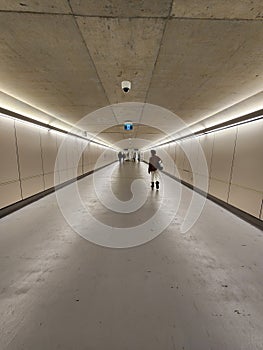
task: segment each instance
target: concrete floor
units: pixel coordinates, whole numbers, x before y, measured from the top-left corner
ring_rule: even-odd
[[[198,221],[188,233],[181,234],[175,219],[160,236],[148,243],[134,248],[124,249],[111,249],[98,246],[83,239],[68,226],[57,205],[54,193],[0,220],[0,350],[51,350],[56,349],[71,350],[209,350],[263,350],[263,233],[208,200]],[[130,194],[125,183],[125,173],[130,178],[148,177],[146,165],[128,163],[119,168],[115,164],[115,180],[120,179],[113,184],[120,197],[127,198]],[[92,198],[89,202],[94,214],[106,221],[110,219],[96,201],[92,188],[92,177],[88,176],[79,182],[84,197]],[[179,222],[191,195],[191,190],[183,188],[183,203],[177,218]],[[109,168],[98,172],[97,176],[108,178]],[[148,209],[156,195],[149,192]],[[165,176],[164,186],[169,186],[172,180]]]

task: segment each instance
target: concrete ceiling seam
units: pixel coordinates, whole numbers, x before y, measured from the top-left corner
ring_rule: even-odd
[[[104,91],[106,98],[108,99],[107,95],[100,78],[95,64],[91,56],[85,40],[81,31],[79,27],[78,23],[75,19],[70,2],[70,0],[68,0],[68,3],[71,9],[73,17],[74,17],[74,21],[75,25],[78,30],[80,36],[83,43],[86,48],[88,55],[90,58],[97,75],[100,81],[100,83]]]
[[[79,16],[118,18],[126,18],[130,17],[137,18],[166,18],[168,15],[173,18],[180,19],[184,18],[195,19],[234,20],[255,20],[260,21],[263,17],[263,8],[262,1],[258,0],[251,1],[247,0],[239,1],[241,0],[223,0],[219,1],[203,0],[196,1],[188,0],[179,0],[173,1],[171,11],[168,9],[170,0],[156,1],[145,0],[140,2],[128,1],[124,2],[119,0],[105,1],[101,0],[100,2],[92,0],[86,1],[76,0],[71,0],[69,7],[68,0],[56,0],[52,1],[48,0],[41,2],[29,2],[25,0],[24,2],[2,0],[0,4],[0,12],[14,12],[36,14],[74,15]]]
[[[155,60],[151,74],[151,75],[148,87],[144,101],[146,104],[147,100],[149,91],[152,81],[153,75],[153,73],[156,67],[157,61],[159,57],[160,52],[164,36],[165,31],[167,26],[168,21],[170,17],[173,6],[173,4],[174,0],[172,0],[170,4],[169,12],[167,17],[166,17],[164,25],[163,30],[159,43],[159,48],[156,55]],[[139,122],[140,124],[142,121],[143,114],[144,108],[144,106],[143,106],[140,117]],[[137,133],[136,136],[137,138]]]
[[[161,47],[163,40],[164,35],[167,25],[168,21],[170,17],[173,6],[173,1],[175,0],[172,0],[170,4],[169,12],[167,17],[166,18],[159,44],[159,48],[157,53],[156,56],[153,68],[151,74],[150,82],[149,83],[144,102],[146,103],[147,101],[149,90],[152,82],[153,74],[154,70],[155,70],[158,58],[160,53]],[[142,121],[144,109],[145,103],[142,108],[141,113],[139,120],[139,123],[142,123]],[[135,138],[137,138],[139,129],[138,127],[138,131],[136,133]]]
[[[108,104],[110,105],[110,101],[103,84],[101,78],[99,74],[95,63],[90,52],[86,42],[84,38],[81,30],[77,21],[76,20],[75,16],[74,15],[74,20],[75,24],[78,29],[79,33],[81,37],[81,39],[85,46],[87,50],[87,52],[89,56],[94,68],[99,79],[106,98],[108,100]],[[116,124],[118,124],[118,121],[115,114],[113,110],[111,108],[114,117],[116,121]],[[68,0],[68,3],[70,8],[73,14],[73,12],[72,7],[70,1],[71,0]]]
[[[188,20],[197,20],[208,21],[231,21],[235,22],[236,21],[241,22],[239,21],[249,22],[254,21],[261,22],[263,21],[263,17],[253,18],[245,18],[223,17],[225,18],[217,17],[203,17],[177,16],[171,14],[168,16],[126,16],[112,15],[84,14],[76,13],[71,10],[71,12],[65,13],[61,12],[35,11],[8,10],[0,10],[0,13],[14,13],[21,14],[19,13],[28,14],[43,15],[66,16],[71,16],[87,18],[98,18],[121,19],[131,19],[129,18],[136,19],[140,18],[143,19],[163,19]],[[66,0],[69,1],[71,0]]]

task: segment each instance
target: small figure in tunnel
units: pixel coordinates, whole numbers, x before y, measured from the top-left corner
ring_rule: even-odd
[[[121,150],[120,152],[119,150],[118,157],[120,163],[123,157]]]
[[[151,187],[153,190],[154,186],[154,181],[156,184],[156,188],[158,191],[159,187],[159,170],[162,170],[163,168],[161,159],[156,155],[156,151],[155,150],[151,150],[151,156],[149,160],[148,173],[151,174]]]

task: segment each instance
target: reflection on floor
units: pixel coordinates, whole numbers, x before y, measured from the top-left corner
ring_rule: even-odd
[[[182,200],[177,216],[161,235],[144,245],[127,249],[110,249],[93,244],[76,234],[66,222],[58,207],[54,193],[0,220],[0,331],[0,348],[4,350],[51,350],[56,349],[73,350],[179,350],[254,350],[263,348],[263,258],[263,235],[261,231],[253,227],[208,200],[199,219],[189,231],[182,235],[179,226],[192,194],[188,188],[182,188]],[[144,179],[147,196],[143,211],[139,211],[135,214],[121,214],[109,212],[97,199],[91,175],[78,182],[83,202],[98,220],[120,227],[131,226],[136,218],[144,222],[158,209],[162,202],[166,203],[166,207],[174,205],[163,196],[162,188],[176,183],[167,177],[162,180],[160,194],[150,190],[146,164],[128,163],[113,165],[96,173],[96,178],[101,180],[104,196],[110,187],[120,200],[132,199],[130,184],[135,179]]]

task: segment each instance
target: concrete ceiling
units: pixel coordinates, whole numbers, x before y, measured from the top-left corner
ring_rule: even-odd
[[[141,126],[136,127],[132,135],[123,132],[122,127],[113,127],[127,119],[126,110],[100,109],[113,104],[129,102],[148,103],[163,107],[176,114],[188,125],[198,123],[205,126],[210,123],[233,117],[263,108],[262,95],[263,87],[263,0],[136,0],[132,1],[114,0],[37,0],[0,0],[0,106],[28,115],[55,125],[76,123],[88,115],[81,127],[91,133],[100,133],[101,137],[110,142],[136,137],[154,141],[164,136],[163,132],[175,132],[178,126],[174,118],[161,118],[158,113],[145,117],[140,107],[129,118]],[[133,88],[129,94],[123,94],[120,87],[121,80],[130,80]]]

